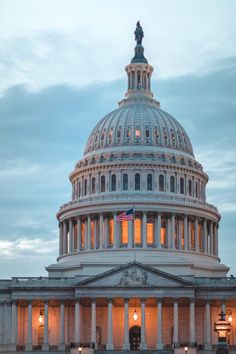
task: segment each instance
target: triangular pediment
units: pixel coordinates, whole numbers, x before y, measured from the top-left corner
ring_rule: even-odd
[[[132,262],[127,264],[123,266],[118,267],[93,277],[82,281],[77,284],[77,286],[82,287],[123,287],[127,288],[142,287],[195,287],[195,284],[181,278],[140,263],[136,262]]]

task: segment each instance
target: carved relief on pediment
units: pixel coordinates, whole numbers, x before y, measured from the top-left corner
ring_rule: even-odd
[[[130,268],[132,269],[128,269],[122,272],[120,282],[119,280],[119,285],[122,286],[144,286],[148,285],[148,275],[146,271],[136,268]]]

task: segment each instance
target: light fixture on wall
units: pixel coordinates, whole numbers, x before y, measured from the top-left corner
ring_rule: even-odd
[[[136,320],[137,322],[138,316],[136,309],[136,298],[135,300],[135,310],[133,314],[133,318],[135,322]]]
[[[44,323],[44,319],[43,310],[40,310],[39,318],[38,318],[40,325],[43,325]]]
[[[228,321],[231,323],[233,319],[232,316],[232,312],[230,311],[228,315]]]

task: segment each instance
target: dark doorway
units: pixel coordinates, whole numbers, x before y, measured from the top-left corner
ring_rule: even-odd
[[[140,348],[141,334],[141,330],[140,326],[132,326],[129,331],[129,335],[130,347],[131,350],[139,350]]]

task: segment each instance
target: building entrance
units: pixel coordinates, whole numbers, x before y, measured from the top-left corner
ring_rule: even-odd
[[[130,349],[133,350],[138,350],[140,349],[141,333],[141,327],[139,326],[132,326],[129,331],[129,335]]]

